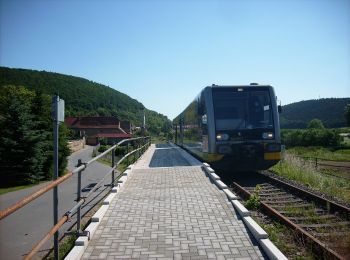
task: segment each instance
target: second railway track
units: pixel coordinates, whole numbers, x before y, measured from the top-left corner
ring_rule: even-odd
[[[350,209],[339,204],[309,192],[302,188],[258,172],[250,172],[241,177],[234,179],[228,177],[225,181],[231,188],[235,192],[239,194],[243,199],[247,199],[252,195],[258,196],[260,203],[260,209],[266,214],[282,223],[293,230],[312,250],[318,257],[325,259],[350,259]]]

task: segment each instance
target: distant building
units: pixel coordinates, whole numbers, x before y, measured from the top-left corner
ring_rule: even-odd
[[[67,117],[65,120],[66,125],[75,132],[75,134],[81,137],[86,136],[86,144],[91,145],[95,145],[99,143],[102,138],[108,140],[106,141],[110,144],[116,143],[124,139],[131,138],[132,136],[132,129],[130,121],[120,121],[117,117],[112,117],[100,116],[92,117]]]

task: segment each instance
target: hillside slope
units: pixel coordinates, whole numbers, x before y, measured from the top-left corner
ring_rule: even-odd
[[[66,116],[88,115],[93,116],[97,115],[116,116],[122,120],[129,120],[136,125],[141,125],[142,111],[145,108],[148,128],[151,132],[156,133],[167,131],[170,121],[167,117],[156,112],[146,109],[143,104],[123,93],[109,87],[83,78],[50,72],[22,69],[15,69],[4,67],[0,67],[0,86],[7,85],[23,86],[50,95],[58,93],[61,98],[65,100],[66,110]]]
[[[309,121],[316,118],[322,121],[326,127],[342,127],[346,126],[346,122],[344,113],[345,111],[344,109],[346,105],[350,103],[350,98],[327,98],[323,99],[302,101],[283,106],[283,111],[280,117],[281,127],[284,128],[306,128]]]

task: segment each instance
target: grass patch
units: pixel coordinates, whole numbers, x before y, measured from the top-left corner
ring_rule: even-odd
[[[136,153],[136,156],[132,155],[131,155],[127,158],[120,164],[118,166],[117,170],[120,172],[124,172],[129,165],[134,163],[141,155],[141,154]],[[112,159],[111,161],[110,157],[101,157],[103,158],[99,158],[97,161],[103,164],[111,167],[112,163]],[[122,158],[122,156],[115,158],[115,162],[116,162]]]
[[[259,193],[261,189],[260,185],[256,185],[254,192],[250,197],[245,203],[245,205],[248,209],[253,210],[251,209],[257,210],[260,206],[260,198]]]
[[[63,240],[59,242],[59,259],[64,259],[68,254],[74,246],[76,241],[77,237],[75,234],[71,234],[73,235],[66,236]],[[53,249],[52,251],[49,256],[43,259],[49,260],[53,260],[54,258],[54,254]]]
[[[349,203],[350,203],[350,180],[344,179],[339,178],[325,174],[316,170],[312,162],[305,161],[288,152],[285,155],[284,159],[274,166],[272,168],[276,174],[298,182],[329,195],[339,198]]]
[[[296,147],[288,149],[288,152],[298,156],[304,157],[308,157],[317,158],[324,160],[345,161],[350,161],[350,149],[341,149],[333,151],[330,149],[325,148],[321,147]]]

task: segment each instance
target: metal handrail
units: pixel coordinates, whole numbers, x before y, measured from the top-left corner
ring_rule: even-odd
[[[66,222],[70,219],[75,212],[77,212],[77,232],[80,233],[80,212],[81,206],[85,203],[86,199],[93,193],[105,179],[108,176],[112,173],[111,187],[113,187],[115,182],[121,174],[120,172],[117,177],[114,176],[114,172],[118,166],[123,161],[129,156],[149,146],[150,144],[150,137],[139,137],[137,138],[132,138],[123,140],[114,145],[110,148],[104,152],[85,163],[81,163],[72,171],[70,171],[65,175],[59,178],[37,191],[27,196],[4,210],[0,211],[0,220],[8,216],[24,206],[60,184],[61,183],[70,178],[73,174],[78,173],[78,193],[77,204],[71,209],[65,213],[62,217],[50,230],[43,239],[38,242],[24,259],[31,259],[35,254],[59,229]],[[107,154],[112,151],[112,168],[100,181],[85,197],[81,197],[81,174],[87,167],[90,164]],[[114,160],[115,154],[115,149],[122,144],[127,142],[136,141],[140,140],[145,140],[145,144],[142,146],[130,152],[125,155],[115,164]]]

